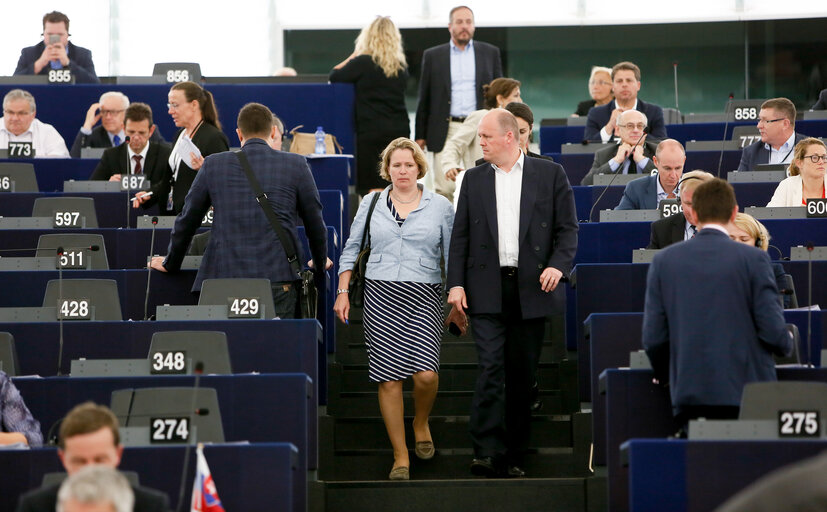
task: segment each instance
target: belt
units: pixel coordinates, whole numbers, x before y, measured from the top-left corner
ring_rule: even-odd
[[[461,123],[465,121],[467,116],[452,116],[448,119],[452,122],[459,122]]]
[[[517,267],[506,266],[504,267],[500,267],[501,275],[502,277],[507,278],[515,278],[517,275]]]

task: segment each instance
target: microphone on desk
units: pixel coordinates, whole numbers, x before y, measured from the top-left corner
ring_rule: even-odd
[[[807,327],[807,361],[809,367],[813,367],[811,350],[812,350],[811,340],[812,332],[812,288],[813,284],[812,275],[812,255],[814,248],[814,244],[812,241],[808,241],[806,247],[808,254],[808,304]]]
[[[722,162],[723,157],[725,148],[725,143],[727,139],[727,135],[728,123],[730,114],[730,110],[731,104],[734,98],[734,94],[730,91],[727,102],[725,105],[725,125],[724,127],[720,153],[719,160],[717,168],[716,177],[720,178],[720,174]]]
[[[609,182],[604,188],[604,189],[595,201],[589,213],[589,216],[586,222],[592,222],[592,218],[593,212],[599,202],[612,184],[616,177],[621,172],[622,164],[613,174],[613,176]],[[651,128],[647,126],[643,129],[643,133],[632,148],[626,158],[632,158],[634,151],[642,141],[646,135],[651,132]],[[629,165],[635,164],[633,158]]]
[[[151,240],[148,263],[147,266],[147,277],[144,308],[144,321],[149,320],[148,311],[148,302],[150,290],[150,282],[152,270],[151,267],[151,262],[154,251],[154,243],[158,218],[157,216],[153,216],[151,220],[152,225]]]
[[[91,246],[75,247],[69,247],[64,249],[63,247],[45,247],[23,248],[12,248],[0,249],[0,253],[5,252],[12,252],[35,251],[43,250],[48,251],[55,251],[60,250],[62,255],[66,251],[89,250],[95,252],[100,250],[100,245],[89,245]]]
[[[57,366],[57,376],[62,376],[62,365],[64,341],[63,324],[63,317],[59,309],[63,300],[63,291],[62,284],[63,280],[62,275],[62,270],[63,266],[60,262],[60,258],[64,255],[64,248],[59,246],[56,250],[56,255],[58,265],[59,277],[59,295],[56,309],[56,313],[59,325],[59,346]]]
[[[679,110],[678,82],[678,61],[673,61],[674,84],[675,100],[675,106],[676,110]]]
[[[179,490],[178,501],[176,511],[181,512],[183,503],[184,494],[186,486],[186,481],[185,481],[188,470],[189,461],[191,454],[192,442],[188,442],[184,454],[184,460],[181,478],[181,483]],[[200,378],[203,373],[204,365],[202,361],[196,361],[194,368],[195,381],[193,389],[193,396],[190,408],[191,411],[196,410],[196,398],[200,383]],[[192,414],[190,414],[190,425],[192,425]]]

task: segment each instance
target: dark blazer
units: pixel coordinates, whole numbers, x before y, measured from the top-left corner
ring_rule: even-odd
[[[75,45],[69,40],[67,47],[67,55],[70,61],[69,68],[74,76],[76,83],[100,83],[95,71],[90,50]],[[41,56],[45,48],[45,42],[42,41],[36,45],[22,49],[20,57],[14,75],[34,75],[34,64]],[[40,71],[39,75],[46,75],[51,70],[51,66],[47,65]]]
[[[450,66],[450,42],[427,49],[423,54],[421,75],[419,85],[419,93],[415,125],[415,139],[425,139],[429,152],[440,152],[444,145],[447,134],[450,115],[451,85]],[[492,45],[474,40],[477,109],[484,108],[482,86],[503,75],[499,48]]]
[[[546,267],[553,267],[561,271],[566,279],[569,275],[576,251],[578,226],[572,190],[562,166],[545,160],[525,157],[522,180],[520,210],[518,274],[520,299],[523,319],[538,318],[558,311],[565,294],[563,286],[551,293],[544,293],[539,286],[539,276]],[[496,209],[494,168],[487,163],[467,171],[462,183],[453,228],[447,272],[447,287],[461,286],[465,288],[470,314],[500,313],[502,309],[501,277],[498,250],[498,227]]]
[[[57,496],[60,484],[55,485],[31,491],[21,496],[18,503],[17,512],[52,512],[56,511]],[[134,512],[169,512],[169,500],[166,494],[156,490],[140,486],[132,488],[135,496]]]
[[[787,355],[792,349],[792,343],[787,331],[768,254],[757,248],[731,241],[727,235],[711,228],[700,230],[695,238],[669,247],[656,255],[648,270],[642,338],[643,346],[652,362],[656,375],[669,375],[673,412],[679,414],[683,406],[739,406],[745,383],[776,380],[775,365],[772,354]]]
[[[759,140],[748,146],[743,149],[741,158],[738,169],[739,172],[753,171],[756,165],[769,163],[770,151],[765,148],[765,143]],[[795,132],[795,144],[796,144],[808,136],[804,135]]]
[[[686,233],[686,219],[683,213],[679,212],[668,217],[653,222],[650,227],[651,232],[650,237],[650,242],[646,249],[662,249],[672,244],[683,241]]]
[[[74,141],[70,151],[71,158],[81,158],[81,149],[89,147],[94,148],[109,148],[113,146],[106,130],[100,125],[92,129],[92,131],[88,136],[79,130]],[[152,142],[165,142],[159,131],[156,126],[156,128],[149,140]]]
[[[229,150],[229,142],[226,136],[220,129],[205,121],[196,132],[192,140],[196,147],[198,147],[203,157],[216,153],[227,151]],[[176,214],[180,213],[183,209],[185,198],[196,176],[197,172],[181,161],[178,167],[178,174],[177,178],[173,180],[173,209]],[[176,133],[172,141],[173,146],[183,132],[184,128],[180,128]]]
[[[819,97],[816,103],[812,106],[810,110],[827,110],[827,89],[825,89],[820,92]]]
[[[606,104],[589,109],[587,122],[584,134],[584,139],[592,141],[601,141],[600,130],[608,123],[612,113],[616,107],[615,99]],[[637,110],[643,113],[647,116],[651,137],[660,140],[667,138],[663,111],[660,106],[642,101],[638,97],[637,104]],[[614,134],[609,140],[615,140]]]
[[[595,175],[600,174],[613,174],[608,162],[615,157],[620,145],[615,145],[600,150],[595,153],[593,164],[591,169],[581,181],[581,185],[593,185]],[[649,159],[645,168],[646,174],[650,173],[655,167],[653,160],[657,147],[657,142],[646,141],[643,145],[643,155]],[[632,161],[629,168],[629,174],[644,174],[640,172],[636,164]],[[620,171],[621,167],[617,169]]]
[[[596,102],[594,99],[590,99],[578,103],[575,113],[578,116],[582,117],[588,115],[589,110],[595,106]]]
[[[210,206],[214,207],[214,220],[208,244],[192,290],[200,291],[202,280],[213,278],[267,278],[274,282],[292,282],[299,278],[291,269],[279,239],[256,200],[250,184],[235,154],[230,151],[208,156],[194,180],[182,212],[175,221],[164,266],[171,271],[179,270],[191,240]],[[292,237],[297,250],[301,251],[297,230],[297,214],[302,219],[316,269],[324,269],[327,255],[327,236],[318,191],[304,156],[273,150],[263,139],[251,139],[244,144],[242,150],[248,158],[251,167],[285,231]]]
[[[168,162],[171,150],[170,146],[164,143],[150,142],[145,160],[142,164],[142,172],[150,181],[153,194],[141,207],[148,208],[158,202],[161,206],[161,210],[164,212],[172,178],[172,173]],[[128,175],[132,166],[127,162],[128,158],[127,143],[119,146],[105,150],[101,159],[89,179],[103,181],[107,180],[114,174]]]
[[[657,182],[658,176],[654,175],[636,179],[628,183],[625,188],[620,203],[614,210],[653,209],[657,209]]]

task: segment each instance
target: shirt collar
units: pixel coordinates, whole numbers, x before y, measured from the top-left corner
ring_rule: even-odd
[[[507,173],[500,168],[496,164],[491,163],[492,168],[497,172],[505,174],[511,174],[515,172],[521,172],[523,168],[525,156],[520,148],[520,155],[515,163],[512,167],[510,172]]]
[[[714,223],[708,223],[704,225],[702,229],[707,229],[707,228],[716,230],[721,232],[727,236],[728,237],[729,237],[729,233],[723,225]]]
[[[456,46],[452,38],[449,41],[450,47],[452,51],[460,52],[464,52],[470,49],[473,49],[473,39],[469,40],[469,42],[466,46],[465,50],[460,50],[458,46]]]
[[[793,147],[795,143],[795,131],[791,135],[777,151],[779,152]],[[764,146],[768,151],[774,151],[772,147],[769,143],[765,143]]]
[[[34,137],[33,128],[35,126],[36,118],[32,120],[27,130],[23,132],[19,135],[15,135],[7,129],[4,119],[0,118],[4,122],[0,122],[0,131],[7,133],[9,137],[21,137],[27,134],[32,134]]]
[[[146,160],[146,156],[151,142],[148,142],[140,153],[135,153],[131,147],[126,143],[127,148],[128,156],[131,162],[133,156],[137,154],[137,155],[141,155],[142,166]]]

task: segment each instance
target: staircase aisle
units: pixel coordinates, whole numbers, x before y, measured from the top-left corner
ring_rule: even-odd
[[[605,510],[605,479],[593,476],[589,468],[591,433],[591,414],[579,412],[576,360],[566,358],[561,328],[549,328],[538,373],[543,409],[533,417],[530,453],[524,465],[529,479],[486,479],[472,476],[468,469],[473,455],[468,429],[470,402],[477,373],[475,348],[470,333],[460,339],[446,332],[442,341],[439,391],[430,421],[430,427],[437,451],[433,459],[421,462],[413,453],[411,381],[405,384],[406,437],[411,453],[411,481],[393,482],[386,479],[393,463],[392,452],[378,408],[377,385],[368,380],[360,311],[351,310],[350,324],[337,329],[337,352],[329,364],[329,401],[319,421],[319,463],[318,480],[310,483],[309,510],[313,512],[462,511],[563,511],[580,512]]]

